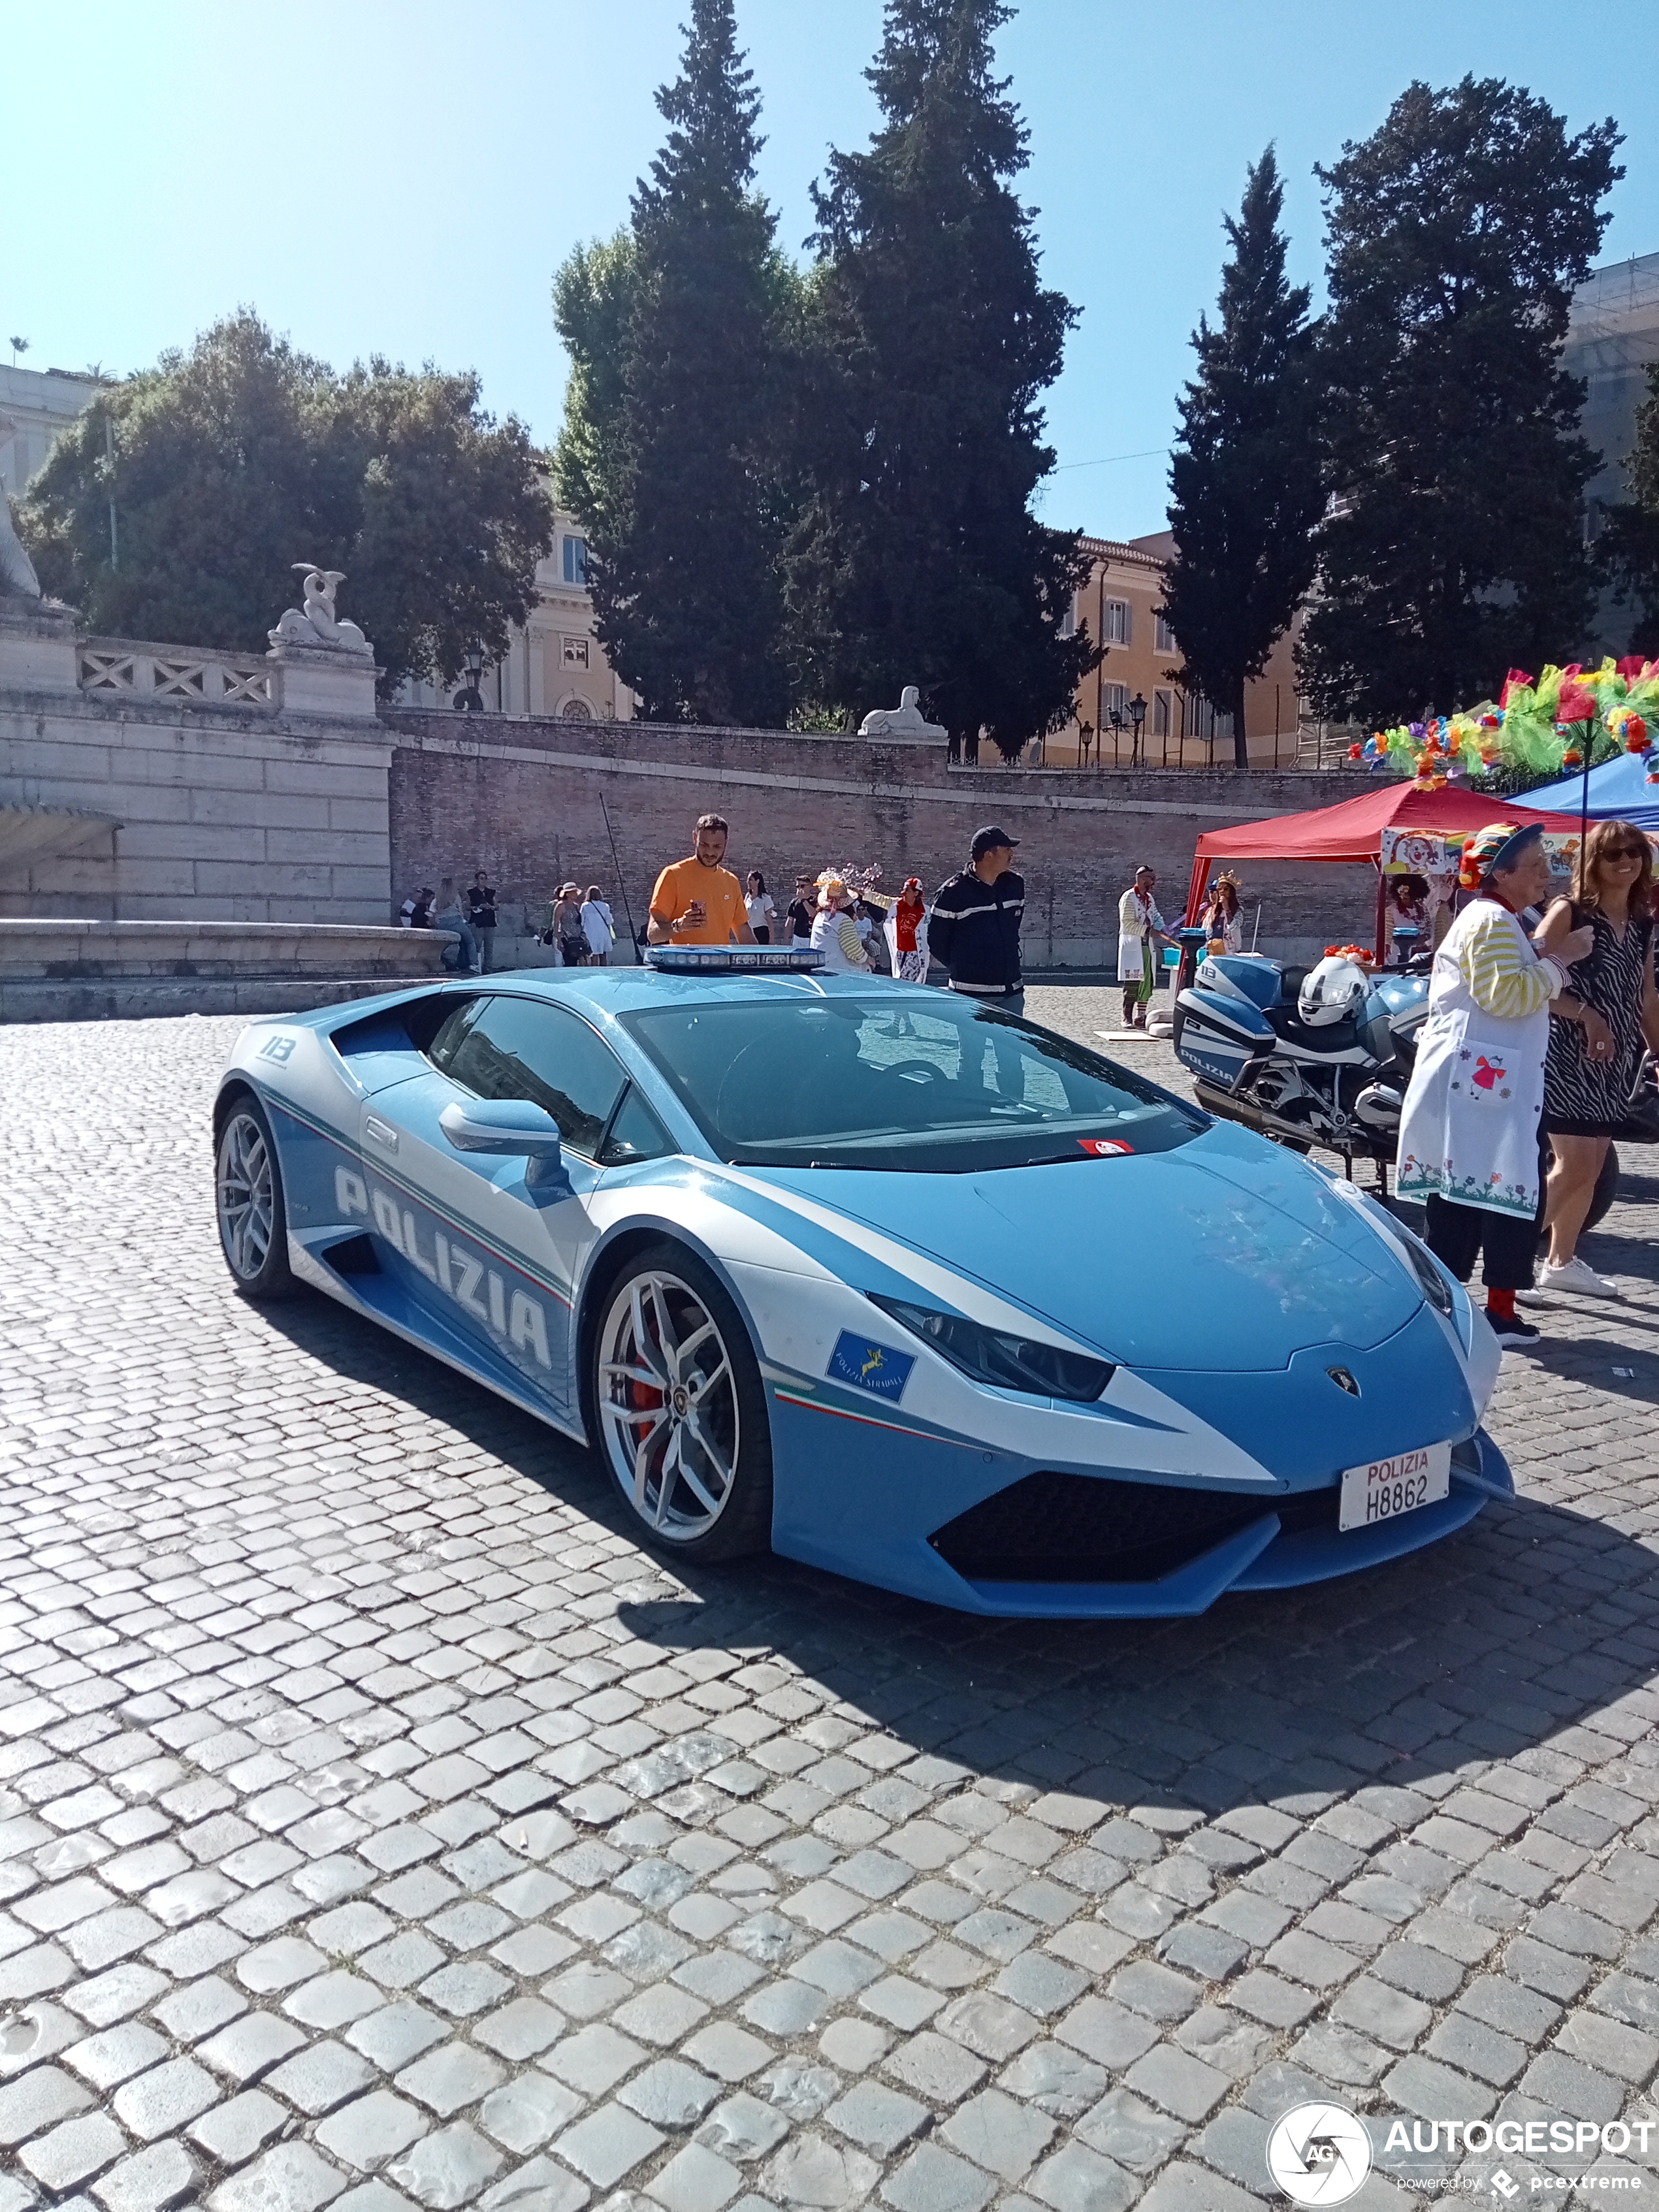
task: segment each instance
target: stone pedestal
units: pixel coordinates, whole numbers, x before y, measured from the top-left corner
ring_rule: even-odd
[[[76,616],[72,610],[56,601],[0,595],[0,692],[75,692],[78,687]]]
[[[341,720],[374,720],[376,714],[375,685],[379,673],[372,653],[356,652],[324,645],[310,647],[283,641],[270,650],[272,704],[279,713]]]

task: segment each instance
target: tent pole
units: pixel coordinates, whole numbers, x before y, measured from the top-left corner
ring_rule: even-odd
[[[1588,810],[1588,788],[1593,738],[1587,736],[1584,745],[1581,786],[1580,833],[1577,878],[1577,899],[1581,904],[1584,897]]]
[[[1384,932],[1387,879],[1379,854],[1372,864],[1376,867],[1377,878],[1375,917],[1375,956],[1376,965],[1381,969],[1384,957]]]

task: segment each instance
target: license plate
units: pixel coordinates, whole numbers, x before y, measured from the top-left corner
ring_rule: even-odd
[[[1451,1445],[1439,1443],[1346,1469],[1342,1477],[1339,1525],[1341,1532],[1376,1526],[1449,1496]]]

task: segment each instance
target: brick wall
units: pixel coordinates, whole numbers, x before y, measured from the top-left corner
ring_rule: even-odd
[[[393,898],[486,866],[508,907],[502,927],[516,926],[522,908],[534,925],[562,879],[600,883],[625,924],[605,815],[608,810],[626,901],[641,926],[657,869],[690,850],[691,821],[702,811],[720,811],[733,825],[728,861],[739,872],[759,866],[782,909],[796,870],[879,860],[888,887],[915,872],[930,891],[963,861],[974,828],[995,819],[1022,841],[1018,861],[1028,879],[1027,947],[1031,965],[1085,966],[1115,958],[1116,901],[1139,861],[1158,868],[1164,910],[1172,921],[1182,903],[1199,830],[1332,802],[1357,788],[1349,778],[1328,774],[1066,772],[949,768],[941,747],[866,744],[856,739],[648,726],[460,720],[452,714],[395,711],[381,718],[396,746],[391,766],[390,823]],[[1335,936],[1370,939],[1375,878],[1358,867],[1243,868],[1250,915],[1261,898],[1262,943],[1297,950]]]

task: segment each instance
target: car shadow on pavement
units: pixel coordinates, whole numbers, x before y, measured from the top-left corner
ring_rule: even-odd
[[[1140,1621],[992,1620],[890,1594],[765,1555],[721,1566],[661,1561],[642,1547],[596,1455],[563,1438],[483,1389],[319,1297],[262,1310],[272,1328],[337,1372],[442,1422],[581,1516],[571,1545],[592,1546],[595,1522],[629,1547],[613,1563],[617,1628],[665,1656],[696,1650],[770,1657],[831,1690],[841,1713],[925,1753],[1009,1783],[1070,1790],[1115,1803],[1217,1813],[1268,1799],[1315,1809],[1369,1784],[1424,1784],[1592,1730],[1610,1758],[1646,1725],[1620,1703],[1649,1688],[1659,1658],[1659,1556],[1637,1539],[1587,1513],[1527,1498],[1492,1503],[1466,1530],[1387,1566],[1292,1592],[1224,1598],[1197,1619]],[[777,1778],[757,1766],[757,1790]]]

